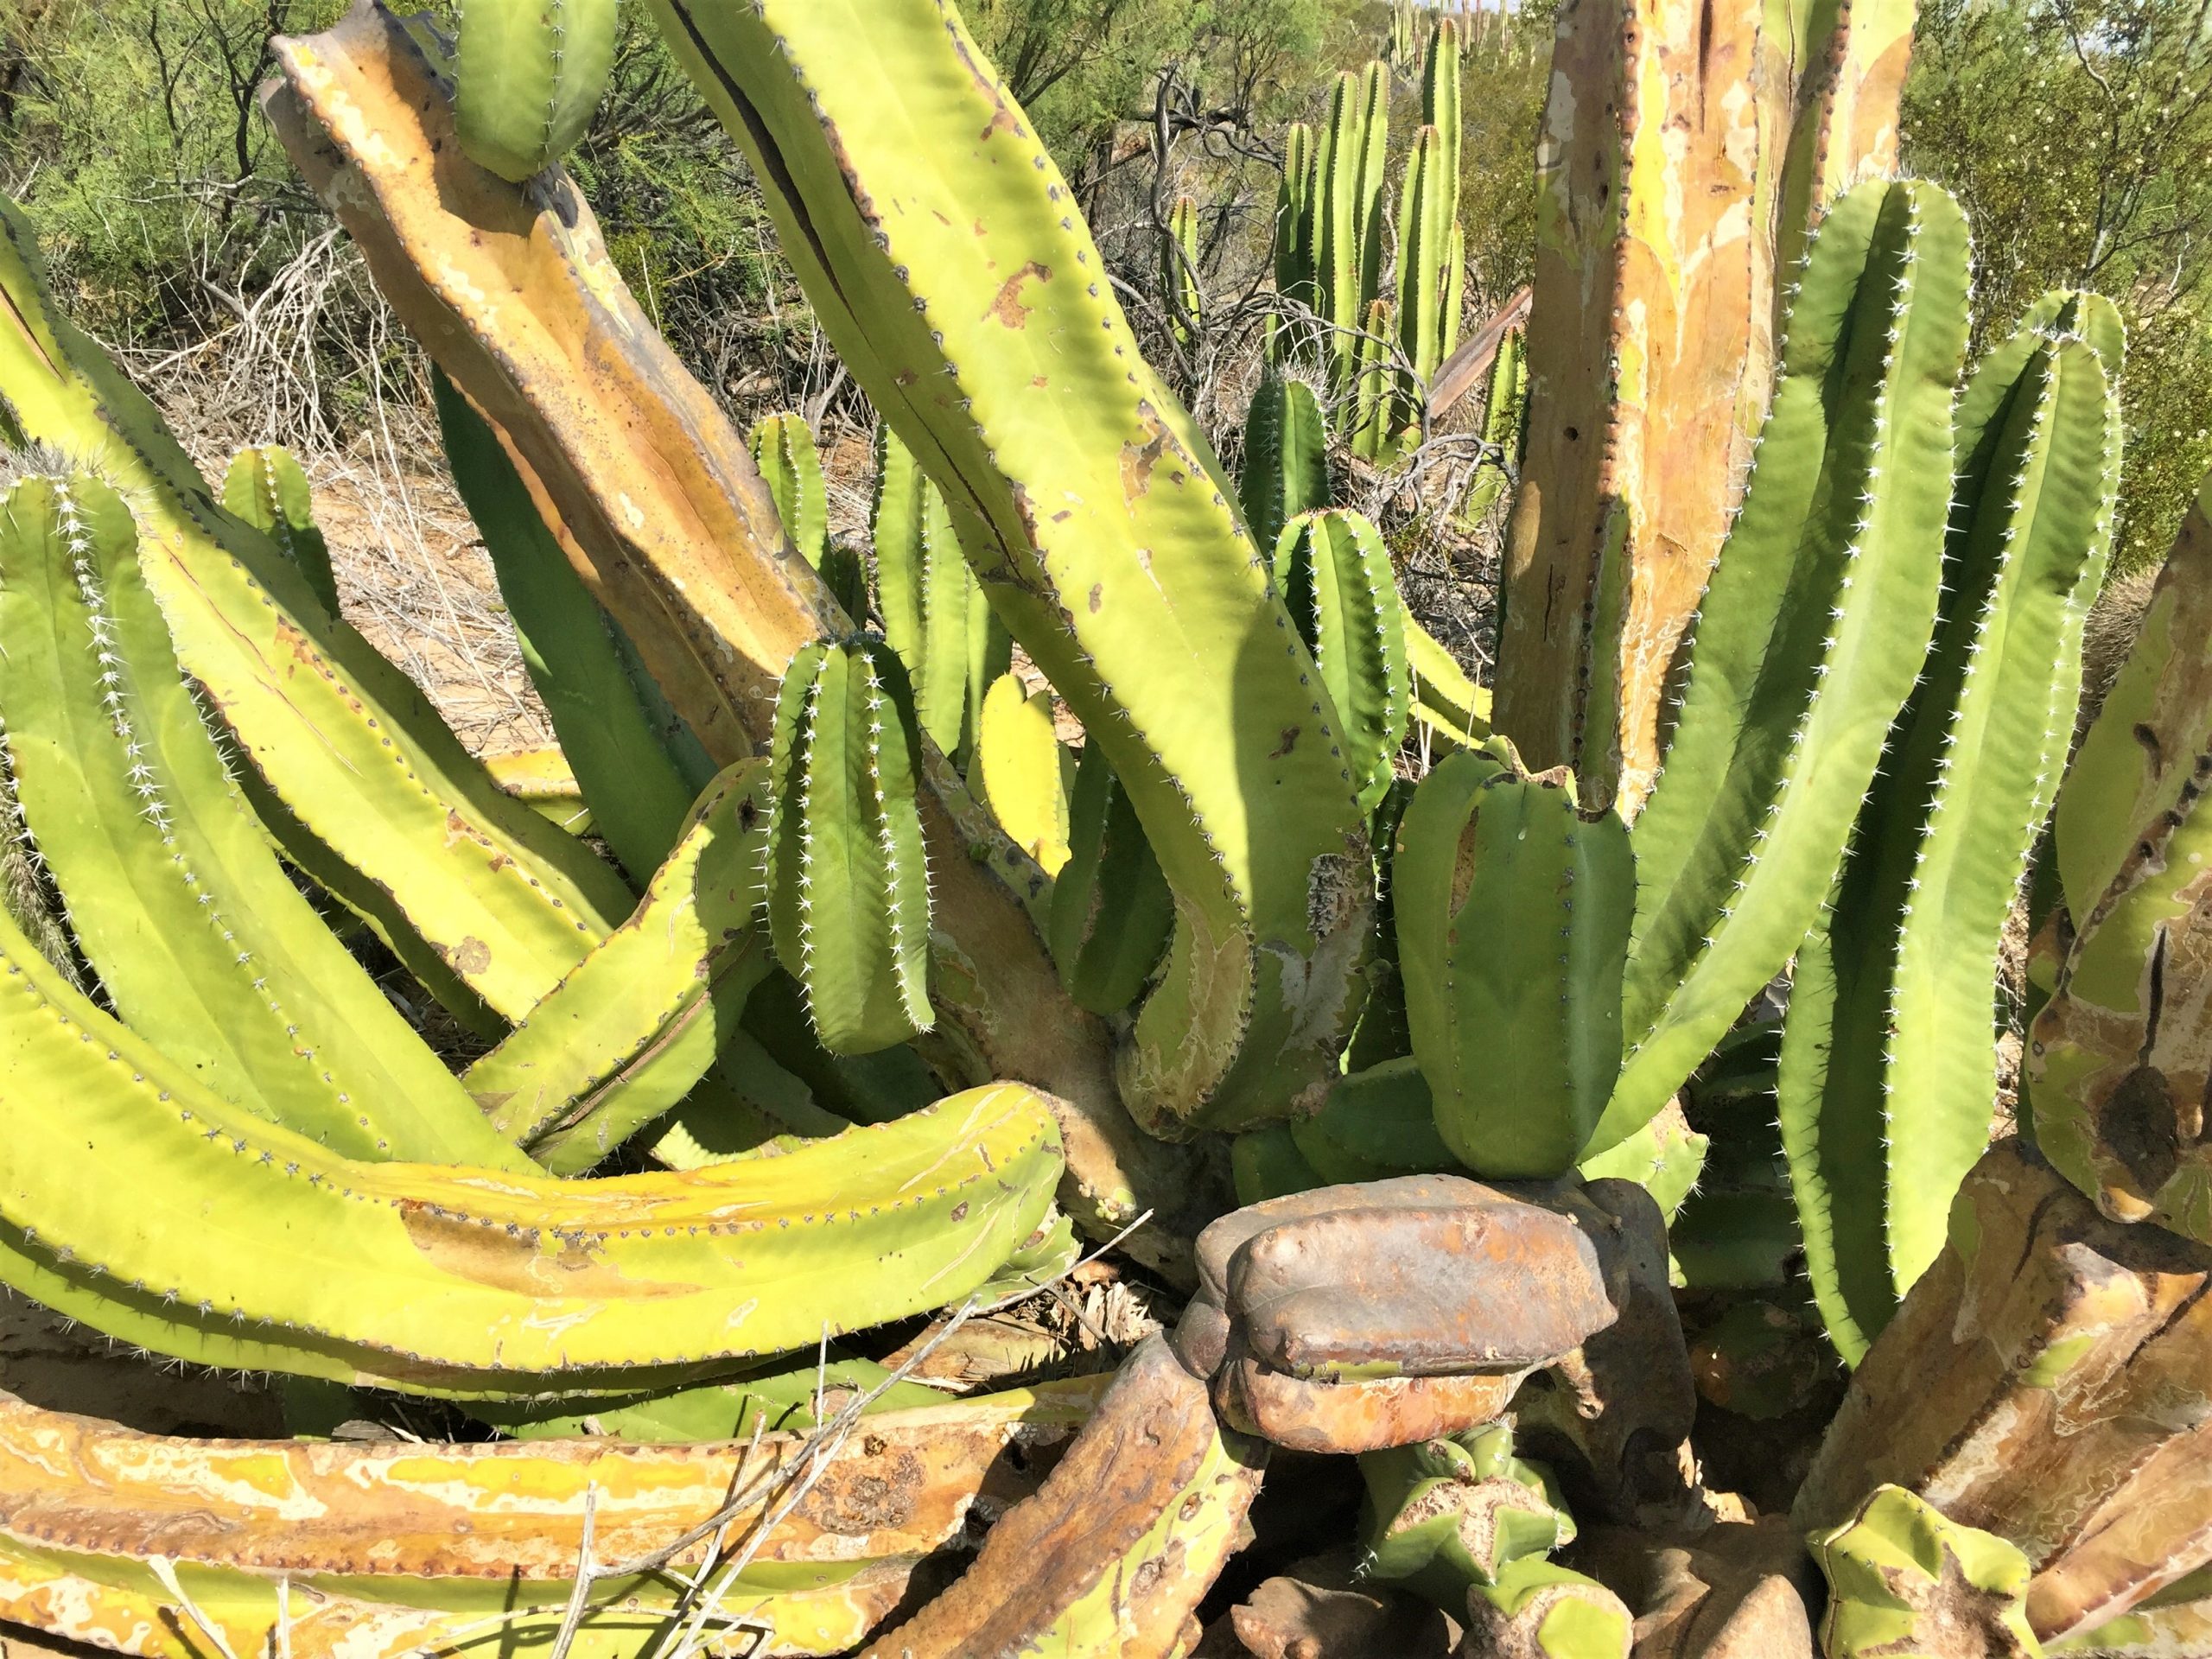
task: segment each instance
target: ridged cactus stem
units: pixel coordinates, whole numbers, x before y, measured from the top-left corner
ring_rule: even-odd
[[[1389,785],[1411,717],[1412,690],[1405,615],[1387,547],[1370,523],[1357,513],[1335,508],[1300,515],[1285,526],[1274,554],[1275,580],[1317,662],[1322,678],[1343,721],[1343,741],[1364,807],[1371,810]]]
[[[667,39],[756,166],[785,253],[846,365],[944,491],[956,530],[999,615],[1109,759],[1141,817],[1183,914],[1164,975],[1139,1013],[1117,1066],[1124,1098],[1146,1122],[1227,1126],[1282,1114],[1325,1089],[1353,1017],[1370,906],[1361,821],[1333,711],[1229,499],[1230,487],[1198,433],[1140,355],[1065,182],[956,18],[930,0],[776,0],[747,10],[654,0]],[[896,199],[908,210],[879,218],[868,205]]]
[[[617,0],[467,0],[459,10],[457,126],[464,149],[475,162],[509,180],[521,182],[556,161],[582,137],[595,111],[613,64],[617,24]]]
[[[1198,339],[1201,316],[1202,294],[1198,278],[1198,209],[1195,199],[1186,194],[1178,195],[1169,213],[1162,241],[1160,290],[1169,310],[1172,332],[1178,342],[1188,347]]]
[[[1457,179],[1445,174],[1448,149],[1438,129],[1426,125],[1417,133],[1403,178],[1398,222],[1397,304],[1401,352],[1424,385],[1441,364],[1444,349],[1443,306],[1447,290],[1456,219]],[[1393,425],[1419,427],[1421,410],[1411,406]]]
[[[907,668],[922,728],[946,754],[964,759],[969,749],[983,695],[1005,668],[1010,643],[986,603],[980,585],[963,555],[943,494],[887,423],[877,429],[877,476],[873,518],[876,594],[887,639]]]
[[[1362,71],[1342,71],[1332,87],[1328,118],[1318,150],[1313,251],[1320,314],[1330,330],[1326,353],[1335,391],[1351,387],[1362,351],[1363,329],[1380,288],[1384,178],[1388,137],[1389,73],[1386,66],[1376,60]]]
[[[296,456],[280,445],[264,445],[245,448],[234,456],[226,474],[222,500],[225,510],[264,533],[298,569],[328,615],[340,615],[340,602],[327,543],[314,522],[309,483]]]
[[[814,435],[803,418],[794,412],[784,411],[764,416],[748,433],[748,448],[773,500],[786,534],[811,566],[822,569],[829,548],[826,483]]]
[[[1288,520],[1330,505],[1326,423],[1313,388],[1301,381],[1270,372],[1253,397],[1243,429],[1243,462],[1238,482],[1239,499],[1255,544],[1274,549]]]
[[[1947,607],[1922,681],[1893,737],[1831,901],[1801,949],[1781,1061],[1781,1116],[1815,1293],[1837,1347],[1853,1363],[1941,1248],[1956,1188],[1985,1147],[1998,1084],[1993,990],[2006,921],[2063,766],[2078,691],[2079,636],[2104,563],[2117,484],[2119,405],[2095,352],[2083,341],[2029,335],[2025,351],[2002,349],[1980,368],[1961,405],[1956,453],[1966,515],[1954,528]]]

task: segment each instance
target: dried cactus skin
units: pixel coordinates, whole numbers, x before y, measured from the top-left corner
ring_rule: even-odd
[[[473,161],[505,178],[520,183],[558,160],[584,135],[611,72],[616,41],[617,0],[467,0],[459,10],[456,127],[462,145]]]
[[[331,618],[340,615],[340,602],[326,540],[314,521],[310,486],[296,457],[282,445],[264,444],[242,449],[234,455],[226,474],[221,500],[225,511],[264,534],[300,570],[313,593]]]
[[[2120,410],[2097,353],[2083,340],[2031,334],[1985,362],[1960,403],[1958,484],[1945,601],[1927,667],[1892,738],[1832,899],[1802,946],[1781,1065],[1781,1116],[1815,1294],[1839,1349],[1853,1363],[1937,1253],[1956,1189],[1985,1147],[1998,1086],[1993,991],[2007,917],[2062,771],[2079,695],[2080,634],[2104,569],[2116,504]]]
[[[51,303],[26,223],[11,206],[0,203],[0,287],[11,302],[11,326],[0,335],[0,385],[27,432],[124,492],[139,523],[142,571],[167,620],[178,657],[292,820],[342,861],[386,888],[389,906],[474,992],[509,1018],[525,1011],[630,905],[621,878],[583,846],[505,794],[437,719],[417,690],[346,625],[327,619],[299,572],[258,534],[219,512],[152,406]],[[456,837],[475,843],[486,856],[466,861],[449,855]],[[314,868],[315,849],[300,848],[301,862]]]
[[[1637,880],[1626,828],[1609,811],[1592,820],[1580,815],[1571,778],[1561,771],[1529,778],[1509,760],[1474,750],[1448,755],[1421,785],[1401,823],[1393,873],[1394,909],[1414,1053],[1434,1093],[1435,1125],[1465,1167],[1492,1178],[1551,1178],[1572,1170],[1588,1142],[1620,1068],[1622,982]]]
[[[769,1433],[747,1463],[745,1443],[646,1448],[588,1438],[564,1443],[474,1446],[166,1440],[10,1401],[0,1402],[0,1611],[48,1633],[178,1659],[205,1652],[202,1632],[175,1617],[175,1602],[150,1566],[159,1555],[237,1653],[391,1656],[465,1648],[496,1632],[525,1650],[548,1643],[569,1595],[586,1487],[593,1489],[594,1542],[602,1561],[635,1558],[716,1514],[740,1476],[790,1466],[801,1437]],[[971,1502],[1018,1499],[1027,1484],[998,1470],[1010,1448],[1042,1449],[1065,1440],[1095,1410],[1104,1379],[1094,1378],[880,1414],[830,1459],[814,1492],[769,1534],[723,1608],[772,1626],[776,1652],[840,1652],[859,1642],[895,1605],[915,1562],[958,1536]],[[652,1577],[609,1580],[594,1595],[572,1653],[627,1657],[665,1639],[680,1586]],[[906,1501],[891,1509],[864,1496],[895,1470]],[[681,1557],[688,1571],[702,1560],[702,1545]]]
[[[533,686],[538,691],[601,834],[636,881],[649,880],[680,834],[695,793],[658,735],[658,721],[639,693],[605,614],[574,570],[497,432],[440,371],[433,370],[433,389],[446,454],[455,483],[488,551]]]
[[[0,1190],[9,1281],[26,1294],[126,1339],[193,1361],[257,1350],[256,1368],[457,1394],[542,1391],[553,1371],[581,1388],[652,1386],[706,1363],[814,1343],[831,1307],[830,1334],[940,1304],[980,1285],[1039,1228],[1059,1173],[1058,1135],[1046,1106],[1018,1084],[975,1090],[910,1117],[788,1152],[685,1173],[576,1183],[491,1171],[351,1161],[225,1102],[66,984],[9,924],[0,924],[0,1091],[12,1128]],[[44,1257],[46,1275],[18,1270]]]
[[[1372,811],[1394,778],[1394,761],[1406,737],[1413,697],[1405,613],[1388,549],[1370,522],[1355,512],[1328,508],[1300,515],[1286,524],[1273,552],[1274,574],[1288,609],[1310,647],[1342,726],[1342,741],[1364,810]]]
[[[1962,213],[1948,196],[1925,183],[1875,183],[1850,192],[1831,208],[1798,287],[1773,405],[1741,511],[1708,586],[1691,646],[1688,683],[1661,778],[1637,823],[1637,912],[1627,972],[1625,1026],[1631,1046],[1591,1150],[1604,1151],[1662,1106],[1796,948],[1819,910],[1892,721],[1911,689],[1934,626],[1951,475],[1951,401],[1966,340],[1967,234]]]
[[[82,478],[24,480],[0,506],[0,713],[22,819],[61,895],[79,946],[119,1014],[138,1035],[219,1088],[245,1114],[292,1128],[348,1157],[464,1162],[527,1170],[489,1127],[293,884],[230,779],[178,665],[159,609],[142,577],[138,531],[123,499],[101,482]]]
[[[1274,550],[1290,519],[1330,505],[1326,422],[1313,389],[1301,380],[1270,372],[1256,391],[1249,408],[1243,430],[1243,465],[1238,480],[1239,500],[1255,544]]]
[[[863,1054],[902,1042],[934,1023],[927,991],[931,902],[921,827],[913,797],[919,733],[905,671],[895,653],[880,639],[858,635],[842,644],[802,647],[787,672],[778,710],[767,854],[768,908],[778,959],[803,988],[816,1034],[831,1052]]]
[[[556,1174],[579,1174],[678,1103],[734,1036],[747,995],[771,967],[766,933],[756,926],[768,818],[767,763],[755,760],[732,767],[702,796],[675,849],[654,877],[632,915],[609,935],[493,1050],[470,1065],[461,1082],[493,1126]]]
[[[1903,1659],[1943,1659],[1969,1649],[1998,1659],[2030,1659],[2042,1651],[2027,1623],[2024,1605],[2030,1573],[2027,1560],[2004,1538],[1952,1522],[1923,1498],[1898,1486],[1883,1486],[1870,1496],[1849,1521],[1811,1536],[1812,1553],[1829,1583],[1832,1596],[1820,1630],[1824,1652],[1834,1659],[1871,1659],[1877,1654]]]
[[[1142,1122],[1170,1132],[1236,1126],[1284,1114],[1324,1087],[1352,1017],[1368,915],[1358,816],[1332,709],[1231,507],[1218,467],[1164,386],[1146,372],[1065,190],[1025,121],[977,67],[982,58],[957,22],[922,0],[729,10],[665,1],[655,9],[673,48],[760,168],[785,248],[847,365],[945,492],[957,531],[995,611],[1115,764],[1178,899],[1178,928],[1164,973],[1139,1013],[1118,1061],[1122,1096]]]

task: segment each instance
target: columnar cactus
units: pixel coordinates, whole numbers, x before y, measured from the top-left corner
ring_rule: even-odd
[[[1201,321],[1202,294],[1198,280],[1198,213],[1197,200],[1188,194],[1179,195],[1171,207],[1162,242],[1160,292],[1166,298],[1175,340],[1186,346],[1195,340]]]
[[[1300,514],[1285,526],[1273,552],[1274,574],[1292,616],[1313,651],[1324,683],[1342,721],[1342,740],[1363,805],[1372,810],[1393,779],[1395,760],[1408,729],[1412,696],[1406,617],[1388,550],[1374,527],[1359,515],[1337,508]]]
[[[281,445],[267,444],[241,449],[232,460],[224,481],[221,503],[226,511],[264,533],[298,569],[330,616],[339,615],[339,601],[327,544],[313,518],[310,486],[296,458]]]
[[[858,635],[845,643],[802,648],[786,674],[778,708],[766,869],[770,913],[778,958],[804,989],[815,1030],[830,1051],[862,1053],[899,1043],[934,1024],[927,989],[931,902],[929,876],[915,799],[919,734],[911,690],[897,655],[881,640]]]
[[[767,486],[786,534],[809,563],[820,569],[830,545],[826,482],[813,433],[801,416],[784,410],[764,416],[750,430],[747,442],[754,462]]]
[[[616,40],[617,0],[469,0],[460,10],[457,128],[470,159],[505,179],[522,181],[555,162],[582,137],[596,110],[611,69]]]
[[[1239,499],[1249,529],[1256,545],[1274,549],[1290,519],[1330,505],[1326,423],[1313,389],[1303,381],[1271,372],[1255,393],[1248,410],[1243,432],[1243,461],[1238,480]]]

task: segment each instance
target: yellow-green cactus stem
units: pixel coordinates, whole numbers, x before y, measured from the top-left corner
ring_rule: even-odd
[[[1961,1650],[1988,1655],[1993,1659],[2039,1659],[2042,1650],[2027,1623],[2024,1599],[2031,1575],[2028,1560],[2017,1547],[1998,1535],[1949,1520],[1924,1498],[1896,1485],[1883,1485],[1868,1497],[1847,1522],[1812,1535],[1808,1545],[1829,1586],[1830,1598],[1819,1630],[1824,1653],[1835,1659],[1945,1659]]]
[[[827,486],[814,434],[800,415],[783,410],[765,416],[751,429],[747,439],[749,449],[773,499],[785,533],[810,565],[821,569],[829,548]]]
[[[226,474],[221,501],[226,511],[264,533],[299,569],[312,592],[331,617],[340,614],[340,602],[327,542],[314,519],[310,485],[295,454],[281,445],[265,444],[240,450],[233,456]]]
[[[1185,194],[1178,196],[1171,207],[1162,239],[1160,289],[1169,312],[1171,331],[1178,342],[1187,346],[1198,339],[1203,297],[1198,278],[1198,208],[1195,199]]]
[[[1008,672],[995,682],[984,697],[970,780],[1009,838],[1038,862],[1048,876],[1057,876],[1070,859],[1069,788],[1075,763],[1054,733],[1054,697],[1048,688],[1031,695],[1019,677]]]
[[[1574,1523],[1548,1472],[1515,1455],[1513,1428],[1499,1421],[1442,1439],[1363,1455],[1358,1461],[1368,1491],[1362,1526],[1367,1541],[1363,1573],[1376,1580],[1402,1583],[1455,1614],[1464,1611],[1469,1592],[1478,1586],[1497,1586],[1512,1563],[1532,1557],[1539,1560],[1576,1536]]]
[[[1292,615],[1310,647],[1343,727],[1343,741],[1363,807],[1371,810],[1389,788],[1411,717],[1412,690],[1404,613],[1388,549],[1372,525],[1360,514],[1339,508],[1300,514],[1286,524],[1274,550],[1274,576]]]
[[[471,160],[506,179],[521,182],[557,161],[582,137],[594,114],[612,67],[617,32],[617,0],[467,0],[460,7],[456,73],[456,130]]]

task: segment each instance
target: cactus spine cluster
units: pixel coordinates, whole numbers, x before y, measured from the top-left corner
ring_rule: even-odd
[[[616,40],[617,0],[469,0],[460,8],[455,121],[464,149],[477,164],[510,181],[524,181],[558,160],[582,137],[592,119],[611,71]]]

